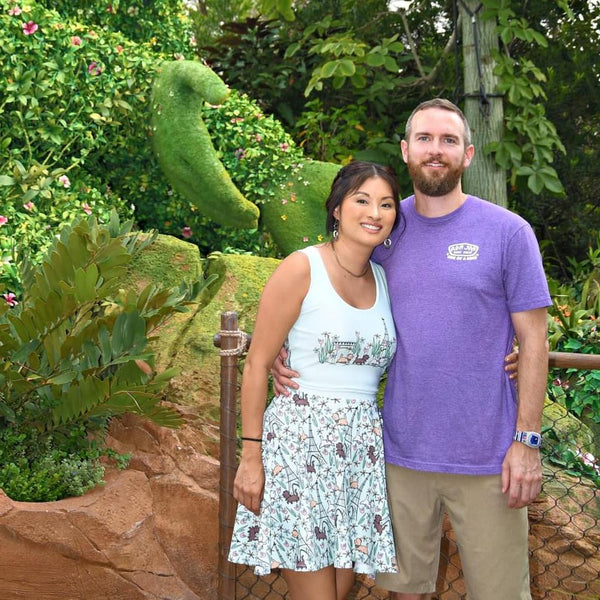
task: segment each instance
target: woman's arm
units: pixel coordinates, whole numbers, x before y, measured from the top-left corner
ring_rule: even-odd
[[[310,269],[308,259],[305,254],[296,252],[285,259],[278,267],[266,284],[260,299],[252,340],[243,371],[241,391],[242,438],[262,439],[262,427],[268,389],[268,380],[270,369],[291,328],[299,316],[302,303],[310,284]],[[241,459],[234,483],[233,496],[242,504],[252,511],[258,514],[263,493],[264,475],[260,442],[243,440]]]

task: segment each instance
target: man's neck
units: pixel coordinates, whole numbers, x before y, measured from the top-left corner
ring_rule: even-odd
[[[414,190],[415,198],[415,209],[419,214],[428,218],[442,217],[456,210],[465,202],[467,195],[463,193],[460,188],[457,188],[445,196],[428,196],[421,193],[417,190]]]

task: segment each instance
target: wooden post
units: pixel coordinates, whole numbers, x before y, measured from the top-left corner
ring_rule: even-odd
[[[219,507],[219,567],[218,600],[235,600],[236,588],[236,566],[227,560],[235,516],[236,504],[232,494],[233,483],[237,466],[236,451],[237,445],[236,422],[237,424],[238,358],[245,350],[246,336],[238,330],[237,312],[226,312],[221,315],[221,331],[214,336],[214,345],[220,348],[221,361],[220,376],[220,480]]]
[[[495,163],[493,157],[485,155],[484,148],[489,142],[501,140],[503,135],[503,99],[499,95],[497,89],[497,79],[493,72],[495,62],[492,57],[492,52],[498,49],[498,37],[495,20],[483,20],[481,15],[483,7],[480,0],[459,0],[459,7],[462,26],[465,104],[464,113],[471,126],[475,154],[470,166],[463,175],[463,189],[466,193],[476,195],[503,207],[507,207],[507,187],[505,170]]]

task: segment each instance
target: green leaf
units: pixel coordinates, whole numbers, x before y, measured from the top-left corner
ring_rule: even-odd
[[[378,67],[383,65],[384,63],[384,58],[381,54],[369,53],[366,57],[365,61],[369,66],[374,67]]]
[[[26,362],[30,354],[36,350],[40,347],[40,340],[31,340],[22,346],[18,351],[13,354],[11,358],[13,362],[18,363],[22,363]]]
[[[321,72],[323,78],[331,78],[338,69],[340,65],[340,61],[336,60],[332,60],[334,61],[329,61],[325,63],[322,67]]]
[[[340,63],[339,68],[339,74],[345,77],[349,77],[353,75],[356,71],[356,66],[351,60],[347,59],[343,59]]]
[[[135,311],[131,313],[123,313],[119,315],[115,322],[113,331],[112,340],[113,357],[115,358],[127,353],[136,353],[140,352],[146,347],[147,343],[145,325],[145,320]]]
[[[54,376],[47,380],[48,383],[55,385],[62,385],[66,383],[70,383],[72,381],[77,377],[78,373],[73,370],[65,371]]]
[[[301,45],[299,42],[295,42],[291,44],[287,47],[287,48],[284,55],[284,58],[290,58],[294,56],[299,49],[300,49]]]
[[[75,272],[74,282],[75,292],[75,296],[80,303],[86,303],[96,300],[97,296],[96,286],[98,279],[98,267],[93,263],[86,269],[78,268]]]

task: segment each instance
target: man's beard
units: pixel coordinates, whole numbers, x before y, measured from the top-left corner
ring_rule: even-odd
[[[448,170],[443,174],[439,174],[434,172],[426,173],[422,165],[409,160],[407,167],[415,189],[427,196],[436,197],[443,196],[451,192],[457,187],[460,182],[464,169],[462,165],[452,167],[445,164]]]

